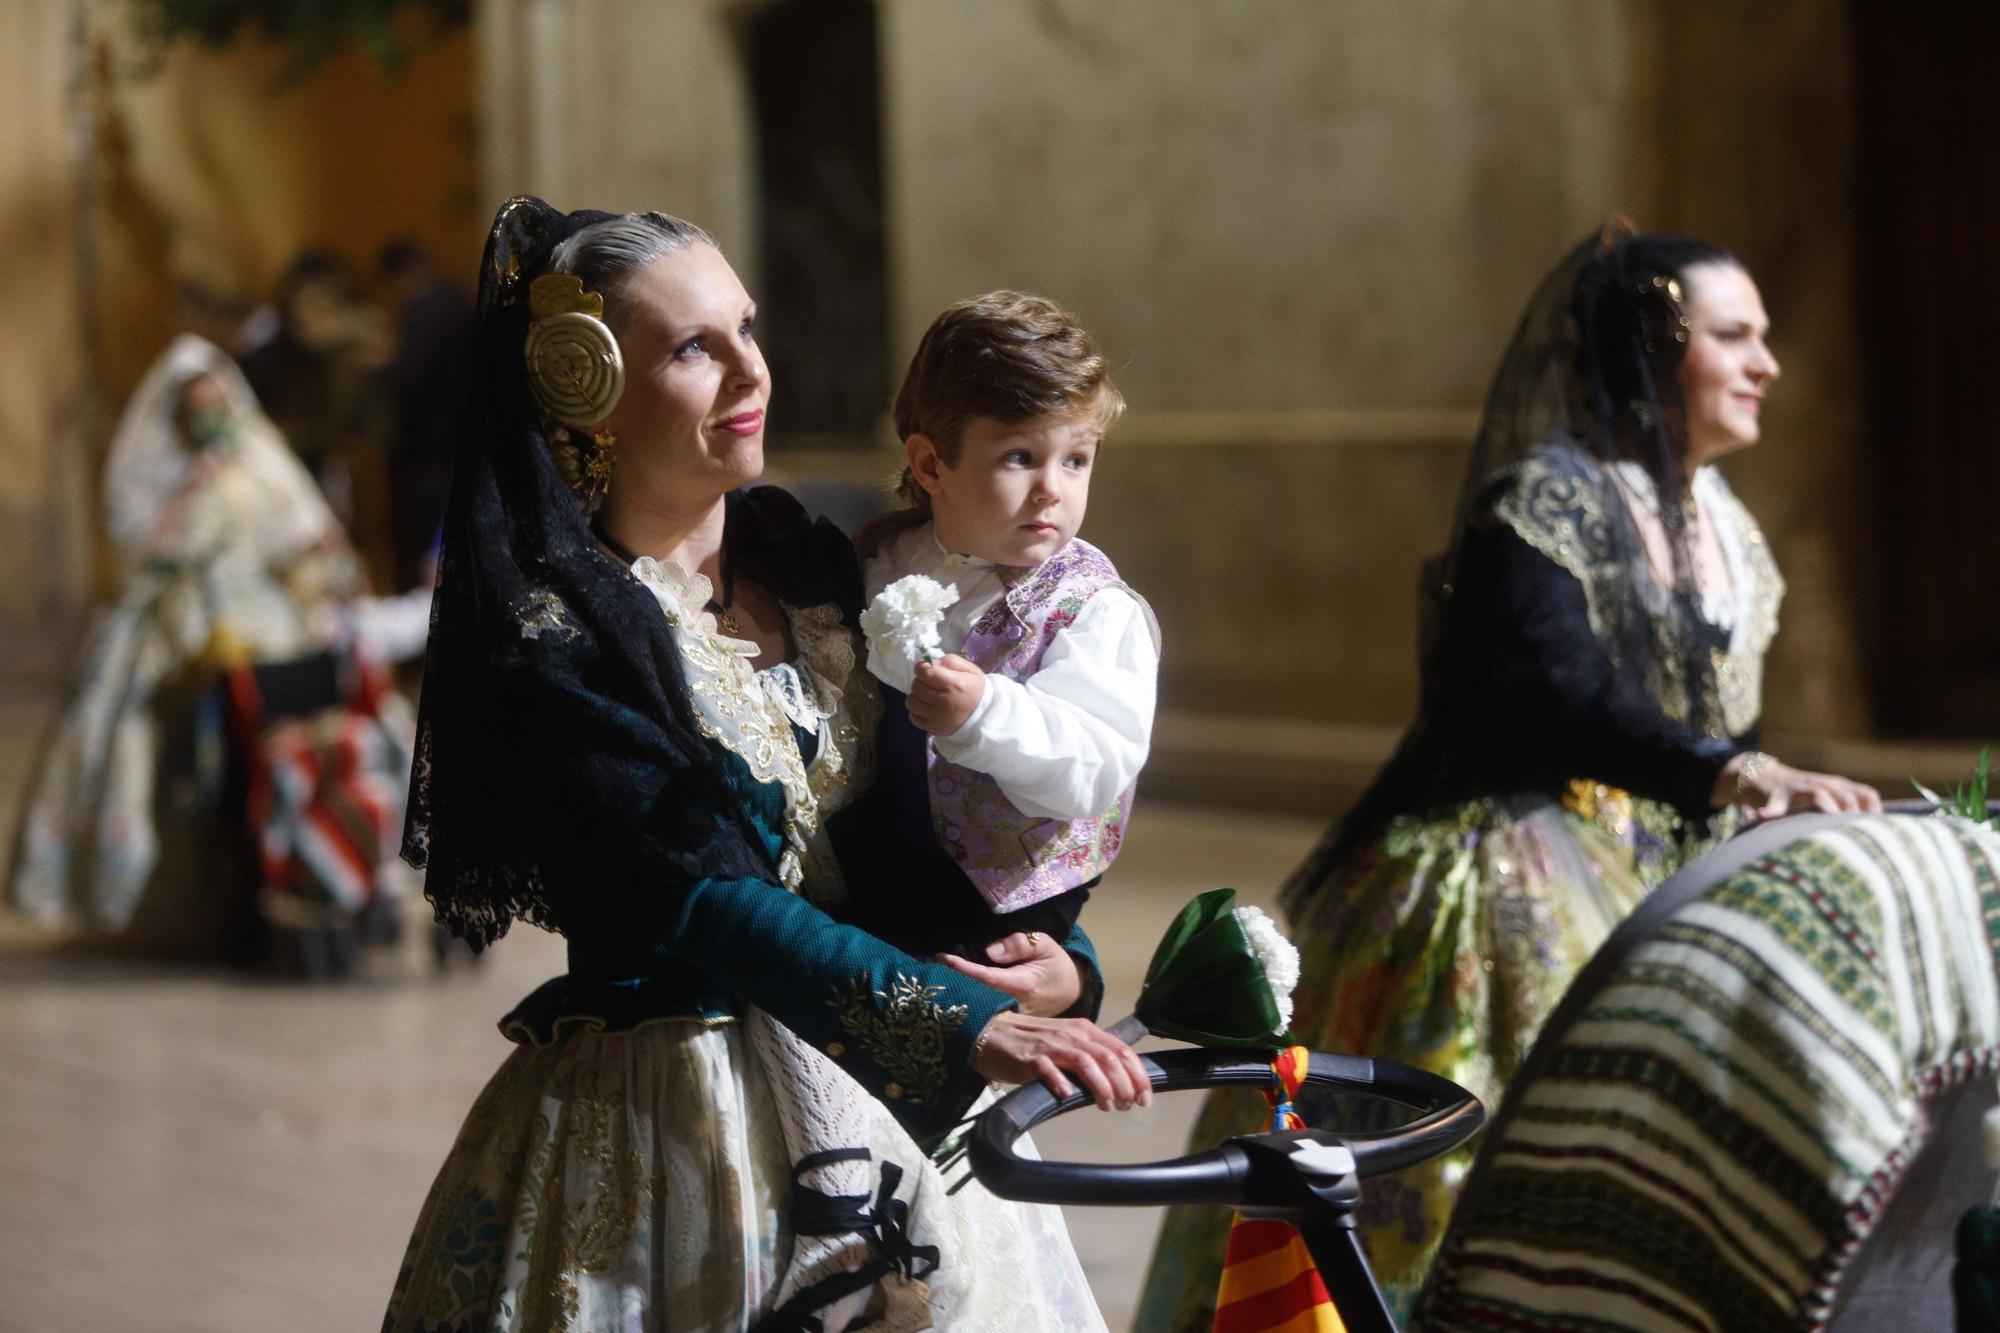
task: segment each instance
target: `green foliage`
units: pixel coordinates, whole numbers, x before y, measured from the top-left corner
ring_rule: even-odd
[[[1276,1050],[1291,1044],[1290,1034],[1280,1031],[1279,1007],[1261,961],[1233,912],[1234,890],[1219,888],[1203,893],[1183,908],[1166,932],[1151,962],[1134,1012],[1148,1029],[1160,1035],[1210,1047],[1250,1046]]]
[[[1971,778],[1957,785],[1949,798],[1912,779],[1913,786],[1927,800],[1937,806],[1940,812],[1977,822],[1996,823],[1994,813],[1989,813],[1988,798],[1990,783],[1992,746],[1982,748]]]
[[[427,22],[429,37],[468,24],[471,18],[473,0],[130,0],[134,29],[157,59],[179,42],[192,41],[211,48],[227,47],[245,33],[283,47],[291,53],[277,81],[281,87],[302,81],[343,48],[351,46],[368,54],[385,74],[398,73],[416,45],[411,33]]]

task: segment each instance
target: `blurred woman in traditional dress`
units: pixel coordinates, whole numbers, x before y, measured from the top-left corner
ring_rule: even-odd
[[[1427,569],[1420,715],[1382,775],[1284,886],[1282,900],[1304,961],[1295,1030],[1306,1045],[1402,1061],[1440,1072],[1493,1105],[1573,975],[1651,886],[1735,828],[1739,812],[1878,809],[1873,790],[1842,778],[1797,770],[1757,750],[1763,659],[1775,632],[1783,584],[1761,530],[1712,464],[1758,441],[1763,398],[1780,373],[1758,287],[1733,255],[1701,241],[1609,228],[1580,245],[1537,289],[1494,382],[1463,487],[1450,550]],[[1405,1302],[1422,1281],[1470,1159],[1471,1149],[1369,1185],[1363,1235],[1384,1286]],[[1178,1209],[1167,1219],[1138,1326],[1153,1330],[1207,1329],[1227,1220],[1215,1210]],[[1193,1135],[1201,1147],[1258,1127],[1255,1098],[1215,1094]],[[1307,1097],[1300,1108],[1313,1125],[1339,1124],[1339,1109]]]
[[[194,335],[181,335],[159,358],[127,405],[106,464],[105,500],[109,535],[119,560],[122,589],[92,627],[68,696],[29,789],[7,886],[14,910],[38,924],[116,938],[129,931],[146,897],[164,891],[177,905],[163,916],[194,914],[204,921],[160,919],[144,933],[170,951],[221,943],[201,938],[226,914],[210,888],[228,882],[234,847],[194,837],[180,816],[195,813],[200,788],[220,771],[211,752],[222,744],[214,685],[232,667],[309,658],[353,635],[353,618],[342,614],[359,588],[357,565],[340,527],[309,475],[266,418],[230,356]]]

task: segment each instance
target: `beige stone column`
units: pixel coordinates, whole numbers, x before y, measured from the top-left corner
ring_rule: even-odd
[[[727,0],[693,0],[665,5],[653,0],[489,0],[479,10],[477,39],[481,66],[481,181],[489,207],[516,193],[537,193],[559,208],[658,209],[686,217],[714,233],[754,288],[754,172],[749,105],[732,16],[741,7]]]
[[[1868,585],[1860,517],[1864,407],[1857,332],[1854,224],[1850,200],[1854,137],[1846,7],[1832,4],[1748,6],[1728,0],[1657,4],[1650,67],[1655,113],[1650,145],[1659,170],[1657,207],[1644,219],[1650,226],[1701,235],[1735,251],[1756,278],[1773,321],[1773,345],[1785,372],[1769,397],[1760,445],[1723,466],[1765,529],[1790,583],[1767,676],[1766,729],[1785,736],[1856,736],[1868,731],[1857,623],[1857,590]]]
[[[886,0],[882,6],[895,362],[944,303],[1001,284],[1045,292],[1075,309],[1113,354],[1131,409],[1101,459],[1087,529],[1154,604],[1166,633],[1162,706],[1204,735],[1203,716],[1272,720],[1251,746],[1284,749],[1307,727],[1373,761],[1414,708],[1417,566],[1443,543],[1487,379],[1535,282],[1566,247],[1631,197],[1626,150],[1638,121],[1638,7],[1554,0],[1502,5],[1251,0],[1226,5],[1080,0],[997,6],[974,0]]]
[[[86,594],[89,574],[89,469],[84,442],[96,414],[86,375],[89,306],[79,276],[89,245],[77,208],[88,187],[83,167],[89,151],[87,7],[79,0],[20,0],[9,6],[6,41],[0,46],[0,146],[0,213],[8,243],[0,249],[0,442],[0,627],[0,641],[10,645],[0,672],[46,672]]]

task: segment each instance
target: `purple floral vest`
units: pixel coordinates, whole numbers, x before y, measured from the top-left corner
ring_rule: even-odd
[[[1016,911],[1081,886],[1104,872],[1117,856],[1136,787],[1128,787],[1107,810],[1087,819],[1065,821],[1026,814],[1013,805],[993,778],[939,756],[934,745],[927,745],[930,804],[934,828],[944,847],[996,913]],[[1102,551],[1074,538],[1057,553],[1019,578],[974,624],[958,652],[986,672],[1021,681],[1035,673],[1049,645],[1101,588],[1124,586]]]

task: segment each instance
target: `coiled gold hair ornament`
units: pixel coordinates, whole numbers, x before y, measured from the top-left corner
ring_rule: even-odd
[[[525,343],[525,363],[531,392],[540,408],[554,421],[570,428],[587,428],[605,420],[620,400],[625,381],[625,365],[615,336],[603,319],[603,296],[585,290],[579,277],[567,274],[545,274],[530,283],[531,321]]]

